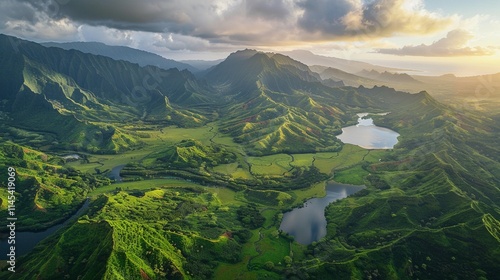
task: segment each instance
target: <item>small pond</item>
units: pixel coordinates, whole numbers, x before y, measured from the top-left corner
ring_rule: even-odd
[[[280,229],[293,236],[298,243],[306,245],[310,244],[315,241],[317,241],[326,235],[326,227],[325,208],[331,203],[339,199],[342,199],[363,189],[365,186],[359,186],[336,183],[337,182],[329,182],[326,187],[326,196],[321,198],[314,198],[309,200],[304,203],[303,207],[293,209],[293,210],[284,214],[280,227]]]
[[[121,170],[127,165],[119,165],[117,166],[116,166],[109,172],[108,177],[116,182],[122,182],[122,177],[120,175]]]
[[[396,143],[397,145],[399,134],[391,129],[381,127],[374,125],[372,118],[365,118],[369,113],[359,113],[358,116],[358,124],[343,128],[341,134],[336,137],[344,143],[353,144],[368,149],[392,149]]]

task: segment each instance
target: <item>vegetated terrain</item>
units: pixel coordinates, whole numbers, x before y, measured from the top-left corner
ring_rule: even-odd
[[[146,67],[80,52],[50,48],[0,35],[1,79],[0,164],[5,171],[9,165],[17,169],[16,205],[19,230],[40,230],[64,220],[90,196],[91,203],[85,214],[36,246],[30,253],[17,260],[15,275],[5,269],[0,274],[1,279],[327,279],[333,277],[340,279],[493,279],[500,271],[500,144],[500,115],[491,109],[487,114],[443,105],[425,92],[409,94],[386,87],[330,87],[323,84],[320,76],[301,63],[282,55],[245,50],[234,53],[199,79],[187,72]],[[324,195],[326,180],[366,186],[364,190],[328,206],[325,212],[328,223],[326,237],[309,245],[301,245],[279,229],[283,213],[302,204],[307,199]],[[396,130],[400,135],[399,142],[392,150],[368,150],[342,143],[336,137],[344,126],[354,124],[360,112],[391,112],[386,115],[374,115],[375,124]],[[103,176],[122,164],[121,183],[113,183]],[[0,219],[7,216],[7,191],[2,187]],[[1,185],[5,186],[6,172],[1,175]]]
[[[493,73],[488,75],[484,75],[465,77],[458,77],[453,74],[449,74],[438,76],[409,75],[404,73],[390,73],[386,71],[376,70],[363,70],[352,72],[346,72],[338,68],[319,65],[314,65],[309,68],[319,75],[323,79],[322,83],[329,86],[336,87],[340,85],[344,85],[356,87],[362,86],[371,88],[375,86],[388,86],[402,91],[417,92],[424,90],[441,102],[448,104],[460,110],[470,110],[479,111],[485,114],[495,112],[494,108],[498,108],[500,100],[500,73]]]
[[[15,183],[16,195],[15,212],[18,219],[16,230],[41,230],[62,221],[79,207],[92,189],[111,184],[110,180],[104,177],[100,177],[69,168],[63,167],[64,161],[59,157],[50,155],[9,142],[0,144],[0,165],[5,171],[9,167],[15,167],[17,175]],[[10,194],[6,187],[0,189],[0,203],[1,207],[0,218],[5,220],[8,216],[6,211],[9,205],[7,198]],[[7,182],[7,171],[1,175],[2,182]]]

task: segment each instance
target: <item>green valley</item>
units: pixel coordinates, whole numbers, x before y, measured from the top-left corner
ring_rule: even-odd
[[[8,220],[7,167],[16,168],[16,212],[18,232],[42,231],[64,221],[79,209],[88,197],[90,203],[81,216],[71,221],[17,259],[15,275],[8,270],[3,260],[0,279],[332,279],[494,279],[500,271],[500,115],[494,110],[463,110],[441,103],[425,91],[403,92],[384,86],[331,86],[307,66],[284,55],[247,50],[235,52],[222,62],[200,74],[136,64],[103,56],[45,46],[0,34],[0,187],[0,221]],[[328,205],[324,211],[327,223],[325,236],[308,244],[297,243],[292,235],[280,229],[284,213],[303,206],[308,199],[327,196],[326,186],[329,181],[365,186],[362,190]],[[392,149],[366,149],[340,141],[337,137],[344,127],[357,124],[357,113],[370,112],[375,124],[399,132],[399,141]],[[108,178],[112,170],[118,170],[120,181]]]

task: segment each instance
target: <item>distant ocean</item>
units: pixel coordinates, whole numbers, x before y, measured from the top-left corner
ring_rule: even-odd
[[[447,59],[447,61],[429,61],[429,58],[425,58],[420,61],[409,61],[404,59],[398,60],[363,59],[363,61],[373,64],[389,67],[412,70],[414,71],[398,71],[412,75],[437,76],[447,74],[454,74],[457,76],[472,76],[492,74],[500,72],[500,66],[493,63],[479,63],[471,62],[459,57],[456,58],[453,58],[454,61],[449,61],[452,59]]]

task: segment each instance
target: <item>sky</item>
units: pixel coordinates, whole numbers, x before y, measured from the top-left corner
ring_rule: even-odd
[[[436,75],[450,73],[465,76],[500,72],[500,32],[495,31],[500,25],[500,0],[488,0],[467,1],[461,0],[250,0],[17,0],[0,0],[0,33],[11,35],[37,42],[97,41],[112,45],[123,45],[156,53],[168,58],[179,60],[192,59],[214,60],[226,57],[229,53],[246,48],[277,52],[299,49],[309,50],[316,54],[368,62],[381,65],[414,70],[423,75]]]

